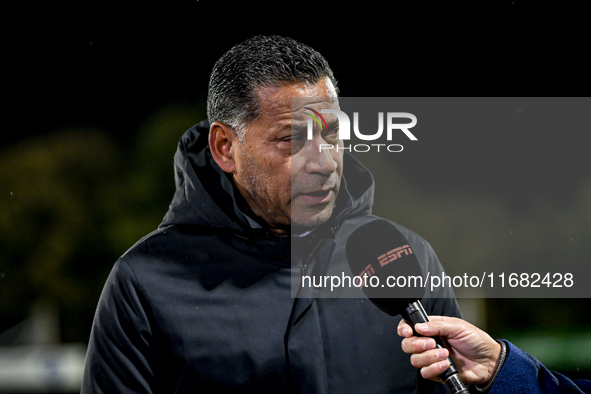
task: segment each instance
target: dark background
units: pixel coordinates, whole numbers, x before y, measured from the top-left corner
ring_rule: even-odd
[[[183,131],[204,118],[204,103],[209,75],[215,61],[233,45],[256,34],[279,34],[298,39],[321,52],[332,66],[344,97],[486,97],[588,96],[590,83],[585,12],[558,4],[507,2],[470,4],[448,3],[437,5],[397,3],[329,4],[229,3],[201,0],[190,2],[126,5],[104,2],[86,2],[81,5],[46,3],[6,8],[3,17],[0,107],[2,111],[1,175],[3,257],[0,263],[0,333],[23,320],[38,297],[51,298],[59,311],[62,342],[85,342],[99,294],[113,261],[139,238],[157,226],[173,193],[172,160],[175,144]],[[391,165],[405,183],[398,195],[388,195],[389,213],[430,240],[444,263],[458,257],[445,249],[446,236],[486,232],[494,225],[485,222],[469,223],[470,209],[496,212],[491,206],[502,206],[503,215],[533,219],[528,226],[537,227],[539,217],[550,230],[523,236],[524,242],[550,244],[558,229],[574,229],[580,247],[569,256],[589,265],[589,210],[583,192],[591,177],[587,151],[588,128],[571,127],[520,133],[501,128],[493,135],[453,131],[432,138],[413,166]],[[491,334],[508,336],[517,331],[577,337],[589,334],[588,300],[491,300],[486,300],[483,322]],[[589,377],[590,363],[561,368],[570,374]],[[485,197],[490,204],[480,208],[466,203]],[[438,203],[453,200],[453,209]],[[450,220],[438,220],[445,209]]]

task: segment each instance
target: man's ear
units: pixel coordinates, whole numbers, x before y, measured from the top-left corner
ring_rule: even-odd
[[[238,143],[238,137],[234,131],[228,126],[220,122],[216,121],[211,124],[209,134],[209,145],[213,158],[223,171],[230,173],[235,172],[235,162],[233,157],[234,151],[232,147],[234,143]]]

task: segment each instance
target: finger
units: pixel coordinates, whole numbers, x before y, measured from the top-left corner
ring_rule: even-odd
[[[397,330],[398,335],[402,337],[407,338],[411,337],[413,335],[413,331],[410,325],[403,319],[402,318],[398,325]]]
[[[446,360],[449,355],[448,349],[443,348],[435,349],[416,354],[412,354],[410,360],[412,365],[418,368],[423,368],[428,367],[434,364],[440,363],[442,361]]]
[[[422,377],[429,380],[440,381],[441,383],[441,378],[439,378],[439,375],[449,368],[450,365],[448,360],[443,360],[422,368],[420,370]]]
[[[424,352],[430,350],[435,349],[436,345],[435,340],[432,338],[420,337],[416,337],[412,337],[403,339],[401,345],[404,352],[408,354],[415,354]]]
[[[430,321],[426,323],[421,323],[414,326],[415,330],[422,335],[431,336],[453,337],[456,333],[461,332],[466,330],[468,323],[463,320],[456,318],[444,316],[430,316]]]

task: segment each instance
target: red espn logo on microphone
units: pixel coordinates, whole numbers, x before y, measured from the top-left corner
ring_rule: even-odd
[[[401,258],[403,254],[406,255],[414,254],[409,244],[399,247],[395,248],[389,251],[384,254],[377,257],[377,259],[381,267],[383,267],[391,262]],[[371,278],[375,274],[375,270],[370,263],[357,277],[361,279],[361,283],[360,287],[362,290],[365,286],[363,280],[364,277]]]
[[[402,256],[402,254],[408,255],[413,253],[411,248],[408,244],[403,246],[393,249],[382,255],[377,258],[379,263],[382,268],[389,263],[396,260]]]

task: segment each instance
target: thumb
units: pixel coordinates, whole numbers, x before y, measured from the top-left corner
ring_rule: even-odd
[[[467,329],[465,321],[457,318],[445,316],[429,316],[430,322],[416,324],[414,328],[420,334],[426,336],[439,336],[451,338],[456,336]]]

